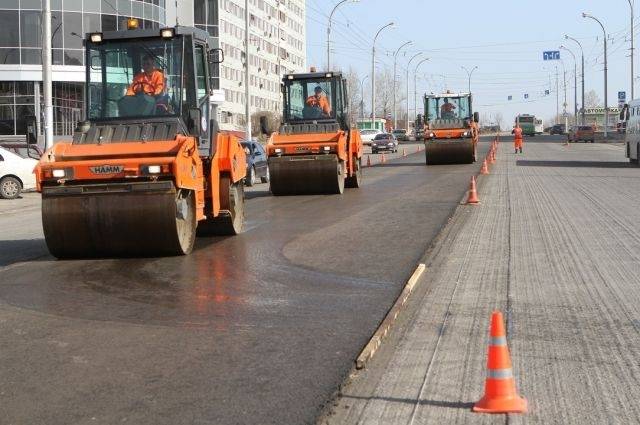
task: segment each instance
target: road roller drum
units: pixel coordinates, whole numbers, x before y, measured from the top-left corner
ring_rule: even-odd
[[[426,165],[453,164],[469,164],[475,162],[475,145],[472,139],[466,139],[462,140],[430,140],[425,143],[426,161]]]
[[[277,195],[327,194],[341,194],[344,190],[345,178],[343,164],[336,155],[309,155],[307,156],[295,156],[273,157],[269,158],[270,186],[272,194]]]

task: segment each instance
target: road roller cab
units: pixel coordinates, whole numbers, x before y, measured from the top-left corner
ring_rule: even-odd
[[[45,153],[35,170],[38,188],[42,195],[42,216],[45,239],[51,253],[58,258],[78,257],[179,255],[189,253],[193,248],[196,232],[203,234],[234,234],[243,230],[243,196],[242,179],[246,172],[245,154],[236,138],[217,131],[210,100],[213,71],[222,58],[222,51],[214,48],[207,32],[195,28],[176,27],[163,29],[137,29],[89,34],[86,41],[86,121],[79,123],[71,141],[60,141]]]
[[[440,95],[428,94],[424,96],[424,118],[425,122],[424,133],[426,160],[427,165],[438,164],[448,164],[469,163],[476,162],[476,151],[479,134],[478,128],[479,114],[472,109],[472,95],[468,93],[454,93],[448,92]]]
[[[271,135],[267,146],[271,191],[274,195],[303,194],[342,193],[345,187],[360,187],[362,180],[361,158],[362,154],[362,143],[359,130],[350,125],[349,118],[346,82],[340,73],[326,73],[312,72],[304,74],[289,74],[284,76],[282,87],[284,101],[283,120],[279,131]]]

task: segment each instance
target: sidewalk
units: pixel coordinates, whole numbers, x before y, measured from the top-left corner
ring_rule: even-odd
[[[629,166],[619,146],[592,144],[564,146],[554,143],[527,143],[524,155],[514,155],[509,142],[502,144],[491,175],[482,177],[479,183],[481,207],[466,206],[458,210],[439,245],[427,260],[428,269],[403,318],[372,362],[346,385],[330,414],[320,423],[405,424],[504,424],[507,416],[474,414],[470,409],[483,393],[490,312],[496,308],[506,312],[508,339],[519,393],[529,400],[529,414],[509,416],[507,424],[627,424],[640,422],[640,185],[640,170]]]

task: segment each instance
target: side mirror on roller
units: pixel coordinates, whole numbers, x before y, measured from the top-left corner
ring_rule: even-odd
[[[187,125],[191,135],[195,136],[200,137],[204,129],[201,128],[202,116],[202,111],[198,108],[190,108],[188,115],[188,121]]]

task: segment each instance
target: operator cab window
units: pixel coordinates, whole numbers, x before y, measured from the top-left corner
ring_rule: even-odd
[[[182,113],[180,109],[185,95],[183,88],[183,41],[180,37],[172,39],[152,39],[148,41],[106,40],[98,44],[88,44],[88,118],[95,120],[132,117],[176,116]]]
[[[302,121],[309,120],[326,120],[335,119],[336,99],[334,87],[332,80],[324,79],[306,79],[302,80],[293,80],[287,83],[288,92],[287,107],[288,118],[293,121],[298,120]]]

